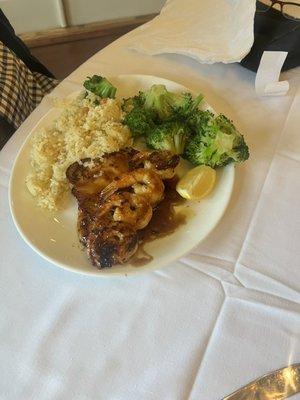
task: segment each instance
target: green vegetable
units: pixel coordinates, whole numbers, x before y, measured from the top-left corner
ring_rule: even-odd
[[[172,105],[173,115],[176,118],[180,118],[185,120],[193,115],[193,113],[197,111],[199,105],[203,99],[203,95],[202,94],[198,95],[194,100],[190,93],[170,93],[170,96],[172,100],[171,105]]]
[[[200,95],[194,100],[190,93],[173,93],[168,91],[164,85],[152,85],[150,89],[144,92],[144,108],[153,114],[154,118],[161,121],[179,119],[187,116],[194,111],[202,100],[204,96]]]
[[[189,125],[194,130],[194,134],[187,143],[184,154],[184,157],[192,163],[196,165],[204,164],[212,167],[212,168],[225,166],[231,162],[242,162],[249,158],[249,151],[243,137],[236,129],[230,120],[227,119],[224,115],[214,116],[211,112],[198,110],[188,121]]]
[[[93,75],[92,77],[88,77],[86,81],[84,82],[83,86],[88,90],[93,93],[102,98],[115,98],[116,92],[117,89],[105,78],[97,75]]]
[[[145,101],[144,94],[143,92],[139,92],[139,94],[135,96],[125,99],[123,99],[122,108],[123,111],[125,112],[129,112],[135,107],[143,107]]]
[[[186,120],[186,121],[189,126],[193,131],[194,132],[202,131],[205,126],[209,124],[212,119],[214,118],[214,114],[212,112],[208,111],[203,111],[198,109],[193,111],[194,112],[190,114]]]
[[[152,85],[150,89],[130,98],[123,100],[122,109],[126,113],[123,121],[130,129],[134,137],[144,136],[148,147],[158,150],[168,150],[176,154],[182,155],[192,163],[196,165],[207,165],[214,168],[224,166],[231,162],[240,162],[249,158],[249,151],[243,137],[224,115],[216,116],[209,111],[203,111],[199,109],[199,105],[203,98],[201,94],[195,98],[189,93],[173,93],[168,91],[164,85]]]
[[[146,135],[153,130],[155,126],[150,114],[145,110],[141,107],[135,106],[137,107],[132,108],[125,116],[123,122],[125,124],[128,126],[131,132],[133,137],[144,136]]]
[[[182,154],[184,150],[185,145],[190,135],[190,130],[187,125],[179,122],[166,122],[162,124],[155,127],[156,128],[147,134],[146,141],[147,145],[151,148],[158,150],[168,150],[175,154]]]
[[[144,104],[144,108],[153,114],[153,116],[157,116],[160,120],[165,120],[171,115],[172,109],[169,103],[168,91],[164,85],[152,85],[150,89],[144,93],[145,100]]]

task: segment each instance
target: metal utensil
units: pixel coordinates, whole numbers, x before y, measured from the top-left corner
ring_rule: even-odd
[[[223,399],[224,400],[283,400],[299,392],[300,392],[300,363],[297,363],[272,372],[257,379]]]

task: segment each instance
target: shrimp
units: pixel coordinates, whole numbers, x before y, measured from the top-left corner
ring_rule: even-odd
[[[175,155],[169,151],[155,151],[151,152],[147,151],[141,151],[133,155],[129,163],[130,168],[133,169],[139,168],[152,169],[162,177],[162,179],[170,179],[174,176],[176,167],[179,163],[180,159],[179,155]]]
[[[162,200],[164,193],[164,185],[160,176],[152,170],[142,169],[137,169],[130,172],[131,173],[124,174],[117,178],[103,189],[101,193],[101,197],[105,200],[114,193],[120,190],[124,190],[133,191],[137,195],[143,196],[153,207]]]
[[[109,214],[115,222],[123,222],[128,224],[132,226],[137,230],[142,229],[147,226],[150,221],[152,217],[152,208],[148,201],[143,197],[133,193],[124,192],[115,194],[109,197],[105,203],[101,205],[98,211],[95,215],[96,218],[102,218]]]

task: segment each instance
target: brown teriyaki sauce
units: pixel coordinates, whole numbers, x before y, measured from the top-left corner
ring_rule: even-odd
[[[162,238],[173,233],[178,227],[186,223],[186,215],[182,212],[176,212],[174,208],[176,206],[184,204],[186,200],[181,197],[176,190],[176,185],[179,179],[176,175],[173,179],[164,180],[165,189],[164,194],[164,199],[154,208],[152,217],[148,225],[143,229],[138,231],[139,246],[137,251],[130,260],[131,264],[136,267],[144,265],[150,262],[154,258],[144,250],[145,244],[159,238]]]

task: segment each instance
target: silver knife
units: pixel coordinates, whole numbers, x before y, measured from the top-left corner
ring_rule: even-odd
[[[296,363],[272,372],[261,377],[255,380],[223,399],[224,400],[283,400],[299,392],[300,392],[300,363]]]

